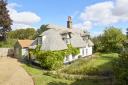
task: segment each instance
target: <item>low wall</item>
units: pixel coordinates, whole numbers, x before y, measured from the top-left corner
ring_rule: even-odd
[[[0,57],[14,56],[13,55],[14,53],[14,49],[12,48],[0,48]]]

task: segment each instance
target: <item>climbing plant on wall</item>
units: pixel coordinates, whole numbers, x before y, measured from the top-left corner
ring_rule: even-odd
[[[31,53],[31,54],[35,55],[35,58],[39,61],[41,66],[46,69],[52,70],[60,68],[63,64],[64,58],[66,56],[70,55],[71,54],[75,55],[79,54],[79,49],[77,48],[72,47],[72,45],[68,45],[68,49],[57,51],[48,51],[40,50],[41,46],[37,46],[36,49],[30,51]]]

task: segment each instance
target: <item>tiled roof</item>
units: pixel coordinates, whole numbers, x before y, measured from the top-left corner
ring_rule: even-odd
[[[32,44],[33,40],[18,40],[18,41],[22,48],[27,47],[28,47]]]

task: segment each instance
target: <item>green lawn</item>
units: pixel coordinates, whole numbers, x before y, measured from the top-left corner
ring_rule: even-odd
[[[78,60],[71,64],[67,66],[67,64],[64,68],[63,70],[62,68],[62,72],[70,74],[89,74],[87,75],[91,74],[90,75],[98,74],[102,73],[101,74],[105,72],[109,72],[112,71],[112,63],[114,59],[118,58],[118,54],[114,53],[104,54],[96,53],[98,54],[95,54],[93,58],[89,59],[83,59],[83,58]]]
[[[47,76],[43,74],[44,71],[40,69],[32,67],[33,66],[29,66],[24,64],[23,67],[32,77],[35,83],[35,85],[108,85],[110,84],[106,84],[106,81],[92,80],[70,80],[62,79],[54,78],[50,76]]]
[[[97,57],[94,58],[90,60],[81,59],[76,61],[76,62],[73,63],[68,66],[66,66],[63,70],[63,72],[67,73],[78,74],[84,74],[91,70],[92,71],[97,71],[96,68],[98,68],[103,71],[106,70],[111,70],[112,68],[112,67],[111,63],[113,59],[117,58],[118,55],[114,53],[110,54],[96,54]],[[108,82],[104,80],[86,80],[88,79],[84,80],[86,79],[78,80],[67,80],[63,78],[64,79],[56,78],[55,78],[51,76],[44,75],[44,70],[37,68],[35,68],[35,67],[24,64],[23,66],[26,71],[32,76],[35,83],[35,85],[110,85],[110,82]],[[87,70],[89,71],[84,71]]]

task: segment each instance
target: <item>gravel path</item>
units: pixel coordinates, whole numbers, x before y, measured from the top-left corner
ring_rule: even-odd
[[[1,58],[0,56],[0,85],[34,85],[33,82],[32,78],[28,75],[26,71],[19,65],[21,65],[20,62],[17,61],[17,59],[14,59],[9,57],[5,57]]]

